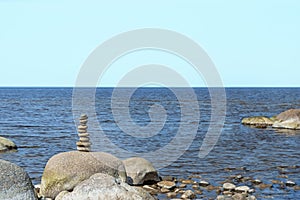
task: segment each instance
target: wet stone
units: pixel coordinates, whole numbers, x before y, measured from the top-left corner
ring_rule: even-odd
[[[182,180],[181,182],[184,184],[193,184],[195,182],[192,180]]]
[[[166,196],[169,198],[174,198],[178,195],[177,194],[176,192],[169,192],[169,194],[168,192]]]
[[[161,193],[166,193],[170,192],[170,190],[166,188],[161,188]]]
[[[172,181],[160,181],[162,182],[158,182],[157,185],[162,188],[169,189],[171,189],[175,187],[176,185],[176,183]]]
[[[202,195],[204,193],[200,190],[196,190],[198,189],[194,190],[195,194]]]
[[[188,190],[184,192],[181,197],[183,199],[192,199],[196,198],[196,197],[195,193],[191,190]]]
[[[251,189],[247,186],[238,186],[240,187],[236,187],[235,190],[236,192],[247,193],[249,193],[247,192]]]
[[[203,187],[205,187],[209,185],[210,185],[210,183],[206,181],[203,181],[203,180],[199,182],[199,185]]]
[[[233,184],[231,183],[224,183],[223,185],[223,189],[226,190],[233,190],[237,187]]]
[[[295,186],[297,184],[295,182],[291,181],[287,181],[285,184],[286,186],[291,187]]]
[[[175,179],[175,177],[171,176],[164,176],[163,178],[162,176],[162,181],[174,181]]]
[[[254,179],[256,180],[253,180],[253,184],[256,184],[257,185],[262,183],[262,181],[258,179]]]

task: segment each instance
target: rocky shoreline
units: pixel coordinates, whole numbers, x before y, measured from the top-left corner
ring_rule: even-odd
[[[134,170],[137,170],[134,175],[131,167],[131,176],[126,173],[127,179],[124,180],[116,174],[108,175],[109,172],[104,170],[100,173],[96,173],[85,179],[77,182],[74,186],[68,189],[62,188],[51,197],[51,194],[41,190],[44,183],[33,186],[26,172],[21,168],[13,164],[6,161],[0,160],[0,168],[2,173],[0,173],[0,200],[13,199],[17,200],[21,199],[44,200],[82,200],[91,198],[110,199],[147,199],[151,200],[160,199],[206,199],[229,200],[247,200],[275,198],[267,195],[268,191],[276,190],[282,193],[300,191],[300,186],[294,181],[289,179],[288,171],[299,172],[300,166],[277,166],[280,175],[271,180],[261,180],[253,177],[247,176],[247,168],[228,168],[223,170],[228,171],[228,177],[220,182],[216,183],[204,178],[200,175],[191,175],[186,178],[181,178],[170,176],[160,177],[158,172],[154,169],[151,163],[141,158],[131,158],[143,164],[133,166]],[[55,180],[47,185],[51,185],[50,191],[56,191],[53,187],[59,187],[63,184],[70,186],[70,180],[64,180],[60,183]],[[77,172],[75,176],[81,176]],[[86,170],[82,167],[81,171]],[[82,154],[90,154],[86,152]]]
[[[121,160],[110,154],[102,152],[90,152],[87,128],[87,116],[83,115],[80,120],[81,124],[78,128],[79,138],[79,142],[77,142],[77,151],[63,152],[55,155],[48,160],[41,180],[41,184],[33,185],[27,173],[20,167],[14,164],[0,159],[0,200],[19,200],[23,199],[34,200],[74,200],[97,199],[143,199],[147,200],[164,199],[206,199],[229,200],[251,200],[265,198],[274,198],[267,195],[269,191],[275,190],[283,193],[300,191],[300,186],[297,180],[290,179],[288,172],[299,173],[300,166],[277,166],[278,175],[270,180],[261,180],[248,174],[248,170],[243,167],[238,169],[234,168],[228,168],[224,169],[229,175],[219,182],[212,182],[198,174],[194,174],[184,178],[180,177],[167,176],[161,177],[158,172],[149,161],[139,157],[129,158],[125,160]],[[256,119],[260,122],[252,123],[261,129],[264,124],[272,125],[269,120],[273,122],[292,113],[293,124],[297,118],[299,110],[294,110],[274,117],[277,119],[264,118],[260,117]],[[290,122],[290,118],[284,118]],[[243,120],[244,124],[247,120]]]

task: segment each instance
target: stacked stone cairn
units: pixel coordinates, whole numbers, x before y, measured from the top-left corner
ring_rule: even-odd
[[[77,146],[77,150],[81,152],[89,152],[91,151],[90,146],[91,148],[91,145],[89,137],[89,133],[87,133],[87,129],[88,127],[87,125],[88,119],[87,115],[84,114],[80,116],[80,125],[78,127],[78,132],[79,140],[76,144]]]

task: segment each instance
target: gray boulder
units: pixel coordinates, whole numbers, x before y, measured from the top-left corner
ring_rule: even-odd
[[[4,160],[0,160],[0,199],[3,200],[37,200],[36,193],[35,195],[34,188],[28,175],[22,168],[12,163],[8,162]]]
[[[276,116],[276,120],[274,124],[273,125],[274,128],[278,128],[293,129],[300,129],[300,109],[291,109],[284,112],[283,112]]]
[[[40,195],[44,197],[48,197],[54,199],[60,192],[65,190],[68,191],[73,190],[75,186],[76,186],[83,181],[90,178],[93,175],[97,173],[102,173],[107,174],[119,179],[124,182],[125,182],[127,178],[125,168],[122,161],[110,154],[101,152],[86,152],[72,151],[58,154],[49,159],[47,163],[42,176],[41,183]]]
[[[3,152],[5,152],[11,150],[16,150],[17,148],[17,146],[10,140],[6,138],[2,137],[0,137],[0,153]]]
[[[100,173],[96,173],[88,179],[82,182],[76,186],[72,192],[63,191],[57,196],[55,200],[99,200],[97,199],[106,200],[111,200],[115,199],[122,200],[155,200],[151,195],[141,188],[133,187],[109,175]]]
[[[132,157],[134,158],[130,158],[123,161],[129,181],[127,181],[131,184],[136,185],[141,185],[145,183],[152,183],[160,181],[157,170],[153,167],[152,163],[147,160],[143,158],[137,157]]]

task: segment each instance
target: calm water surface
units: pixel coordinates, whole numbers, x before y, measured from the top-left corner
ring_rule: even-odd
[[[271,117],[290,108],[300,108],[300,88],[226,88],[227,102],[227,107],[225,124],[221,135],[214,149],[203,159],[198,158],[199,148],[207,131],[211,115],[210,97],[207,89],[201,88],[194,88],[197,95],[197,102],[200,108],[200,122],[190,119],[189,123],[199,123],[197,134],[191,145],[177,161],[160,170],[160,175],[171,175],[184,178],[194,174],[199,174],[214,185],[218,185],[229,176],[239,174],[260,179],[265,183],[269,183],[273,180],[281,180],[278,176],[283,174],[288,176],[288,180],[292,180],[300,186],[300,131],[277,131],[270,129],[254,129],[240,124],[241,119],[248,116],[263,115]],[[0,158],[16,163],[27,171],[35,184],[39,183],[46,162],[52,156],[60,152],[75,150],[75,144],[78,139],[72,112],[72,88],[0,88],[0,135],[14,141],[18,147],[18,151],[4,154],[0,154]],[[98,88],[96,95],[96,109],[98,120],[104,132],[113,143],[126,150],[140,153],[158,150],[169,143],[176,135],[181,119],[180,106],[176,97],[172,91],[166,88],[140,88],[133,95],[130,102],[130,113],[133,121],[140,126],[145,126],[150,123],[149,108],[154,104],[160,104],[166,109],[167,117],[162,130],[154,136],[146,139],[133,137],[123,132],[116,124],[111,111],[111,102],[112,88]],[[254,195],[260,199],[300,199],[300,192],[292,189],[280,189],[275,187],[267,190],[261,190],[257,189]],[[216,193],[205,193],[204,196],[216,197]],[[151,158],[155,161],[162,158]],[[178,89],[181,93],[185,89]],[[91,130],[91,134],[97,134]],[[283,170],[280,166],[286,166]],[[123,158],[124,156],[114,155]],[[233,169],[228,171],[228,167]],[[188,128],[184,131],[189,132]]]

